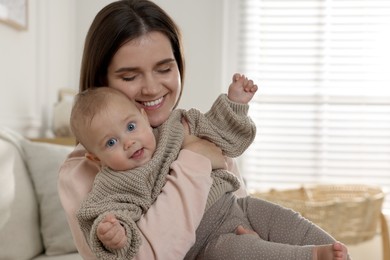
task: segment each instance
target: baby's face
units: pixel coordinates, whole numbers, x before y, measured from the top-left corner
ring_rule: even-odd
[[[140,111],[133,103],[123,96],[113,96],[113,99],[104,111],[99,112],[91,121],[90,132],[87,138],[89,151],[95,155],[100,161],[102,166],[107,166],[114,170],[126,170],[135,168],[143,165],[151,159],[156,147],[156,141],[150,125],[147,118],[146,113]]]

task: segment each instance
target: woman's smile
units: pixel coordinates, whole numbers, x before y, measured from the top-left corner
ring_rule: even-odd
[[[146,108],[144,109],[152,108],[154,109],[159,107],[162,103],[164,98],[164,96],[160,97],[159,99],[150,101],[142,101],[144,102],[139,101],[139,103],[140,103]]]

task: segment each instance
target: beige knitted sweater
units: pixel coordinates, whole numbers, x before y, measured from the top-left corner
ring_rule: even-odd
[[[176,159],[180,151],[184,135],[184,131],[181,121],[182,116],[186,117],[190,127],[190,133],[199,137],[207,139],[219,146],[227,157],[236,157],[242,154],[254,139],[256,131],[255,125],[247,115],[249,106],[245,104],[239,104],[230,101],[224,93],[217,98],[210,110],[204,114],[195,109],[187,111],[177,109],[172,112],[168,120],[162,125],[154,130],[157,141],[157,147],[152,159],[143,166],[131,170],[118,172],[105,167],[96,176],[92,190],[77,213],[78,220],[91,249],[99,259],[132,259],[137,252],[141,241],[136,223],[141,215],[145,213],[156,199],[165,184],[166,177],[169,173],[171,163]],[[104,247],[97,237],[97,226],[108,213],[113,213],[124,227],[128,238],[127,246],[119,250],[112,249]],[[205,211],[225,193],[234,191],[239,188],[239,180],[232,174],[225,170],[214,170],[211,174],[213,181],[209,194]]]

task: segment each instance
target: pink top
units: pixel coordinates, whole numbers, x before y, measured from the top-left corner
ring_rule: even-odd
[[[179,154],[177,160],[172,163],[171,170],[161,194],[147,212],[137,223],[141,234],[142,243],[139,251],[134,259],[148,259],[152,260],[163,259],[183,259],[187,252],[195,242],[195,232],[202,218],[212,180],[210,176],[211,170],[211,164],[208,158],[183,148]],[[61,202],[66,214],[76,246],[83,259],[97,259],[89,248],[76,219],[76,213],[81,203],[90,191],[95,177],[99,169],[97,164],[85,158],[85,149],[79,144],[61,167],[59,172],[58,189]],[[233,159],[227,157],[228,169],[239,177],[242,185],[240,190],[236,192],[237,196],[242,197],[247,195],[244,184]]]

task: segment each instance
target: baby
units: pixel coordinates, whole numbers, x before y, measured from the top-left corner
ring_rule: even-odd
[[[87,150],[87,158],[100,162],[101,170],[96,177],[93,188],[88,197],[82,204],[77,216],[81,227],[92,250],[99,259],[130,259],[136,254],[140,245],[139,232],[135,224],[141,214],[145,213],[158,196],[169,172],[169,166],[176,158],[183,142],[185,130],[182,123],[184,118],[191,134],[210,140],[220,147],[226,156],[235,157],[241,155],[254,139],[256,131],[254,124],[247,115],[248,104],[257,90],[257,86],[250,80],[243,76],[235,74],[227,95],[220,95],[209,112],[203,114],[194,109],[187,111],[176,109],[163,125],[155,129],[149,125],[148,118],[144,110],[138,109],[136,105],[120,92],[109,87],[100,87],[78,94],[71,114],[71,127],[76,138]],[[212,171],[213,182],[206,207],[205,213],[216,207],[222,202],[228,202],[235,198],[232,193],[239,188],[239,182],[236,177],[223,169]],[[339,260],[348,259],[347,249],[342,243],[336,242],[327,245],[298,247],[284,244],[289,256],[297,255],[296,259],[322,260],[333,259]],[[212,240],[225,235],[223,223],[219,229],[204,228],[207,234],[197,231],[197,241],[184,259],[193,259],[201,255],[206,259],[210,259],[204,251],[205,246],[208,252],[213,248]],[[238,237],[246,238],[236,245],[242,250],[252,250],[258,258],[265,256],[264,252],[271,242],[262,240],[255,233],[251,235]],[[236,224],[235,228],[241,225],[250,228],[250,220],[245,220]],[[204,219],[208,223],[219,217],[205,214]],[[246,239],[252,240],[255,238],[257,249],[252,248]],[[279,259],[280,254],[276,252],[272,257],[266,259]],[[230,213],[232,207],[225,207],[224,212]],[[318,233],[323,232],[325,237],[329,235],[319,229]],[[228,222],[229,218],[222,221]]]

